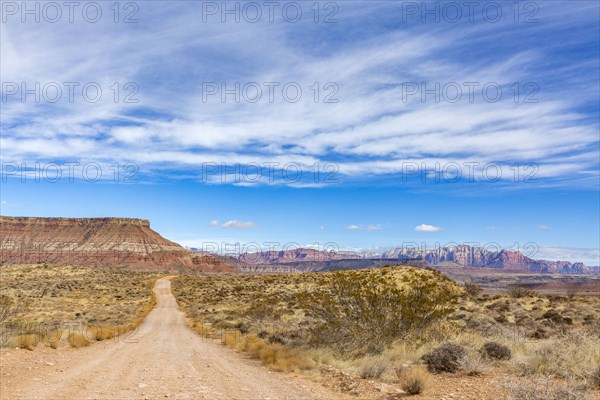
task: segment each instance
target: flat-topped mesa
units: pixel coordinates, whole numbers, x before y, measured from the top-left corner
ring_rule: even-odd
[[[150,221],[146,219],[110,217],[84,218],[63,218],[35,217],[14,217],[0,216],[0,224],[5,223],[19,223],[26,224],[31,223],[35,224],[56,225],[91,225],[114,224],[121,224],[138,225],[150,228]]]
[[[211,272],[234,271],[232,267],[213,256],[201,256],[193,254],[178,244],[166,239],[150,228],[150,222],[145,219],[121,218],[57,218],[11,217],[0,216],[0,262],[10,264],[40,263],[81,265],[86,266],[107,266],[130,267],[138,269],[155,269],[177,271],[188,269]]]

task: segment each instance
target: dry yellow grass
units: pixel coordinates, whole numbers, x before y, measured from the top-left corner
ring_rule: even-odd
[[[242,335],[238,330],[224,333],[222,340],[225,345],[247,354],[253,358],[260,360],[263,364],[279,371],[288,371],[306,369],[310,368],[312,363],[308,357],[299,350],[290,348],[279,344],[272,344],[265,341],[254,334]]]
[[[19,335],[14,338],[14,343],[15,347],[24,348],[24,349],[33,350],[40,341],[40,336],[36,334],[22,334],[24,335]]]
[[[68,341],[71,347],[78,348],[87,346],[91,344],[91,343],[87,338],[85,335],[78,333],[70,333],[68,337]]]
[[[415,395],[423,393],[426,389],[431,379],[429,372],[423,366],[407,366],[405,367],[401,367],[396,370],[397,377],[401,387],[408,395]]]
[[[134,329],[141,323],[146,315],[156,304],[152,289],[159,274],[132,271],[110,268],[91,268],[71,266],[52,266],[42,265],[13,265],[3,266],[0,270],[0,291],[14,306],[11,313],[2,323],[1,330],[0,345],[11,343],[10,337],[34,334],[53,348],[57,348],[68,341],[68,332],[86,332],[86,336],[92,340],[106,340]]]

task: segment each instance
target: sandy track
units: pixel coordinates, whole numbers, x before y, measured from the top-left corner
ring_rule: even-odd
[[[186,324],[184,314],[179,310],[170,289],[170,278],[159,279],[154,289],[157,299],[157,305],[148,315],[138,331],[126,339],[104,341],[82,349],[57,351],[49,349],[39,349],[33,352],[14,350],[1,353],[0,398],[5,399],[161,399],[238,399],[242,400],[275,399],[305,400],[312,399],[342,399],[340,394],[331,392],[317,383],[287,374],[272,372],[252,360],[247,359],[220,345],[196,335]]]

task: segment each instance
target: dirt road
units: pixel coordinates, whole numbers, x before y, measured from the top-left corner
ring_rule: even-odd
[[[157,297],[157,306],[148,315],[137,333],[125,341],[110,340],[96,343],[89,347],[80,349],[55,350],[39,348],[32,352],[24,350],[13,350],[0,352],[0,399],[67,399],[71,400],[82,399],[237,399],[243,400],[274,399],[306,400],[311,399],[341,399],[341,395],[329,391],[320,384],[302,378],[270,371],[253,360],[249,360],[218,344],[200,337],[186,326],[184,314],[178,310],[176,301],[171,293],[169,277],[158,280],[154,290]]]

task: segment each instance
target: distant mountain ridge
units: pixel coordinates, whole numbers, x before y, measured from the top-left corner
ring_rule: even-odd
[[[380,257],[363,258],[357,253],[322,251],[300,248],[292,250],[240,254],[238,259],[249,264],[283,265],[292,266],[301,271],[316,271],[326,269],[343,267],[345,260],[348,268],[365,268],[387,264],[408,262],[412,265],[446,267],[451,267],[487,268],[505,271],[565,274],[600,274],[600,266],[588,266],[580,262],[537,260],[528,257],[517,251],[505,250],[493,251],[485,248],[466,245],[438,248],[431,250],[424,250],[416,248],[398,248],[382,253]]]
[[[302,261],[310,262],[315,261],[329,261],[345,259],[357,259],[362,257],[358,254],[349,252],[344,252],[322,251],[314,249],[300,248],[295,248],[297,249],[274,251],[270,251],[253,253],[244,253],[239,255],[238,260],[251,264],[278,264]]]
[[[209,272],[234,272],[234,269],[215,256],[194,254],[178,244],[166,239],[151,229],[149,220],[128,218],[56,218],[12,217],[0,216],[0,263],[13,264],[45,263],[52,264],[66,264],[86,266],[109,266],[159,270],[180,271],[184,269]]]

